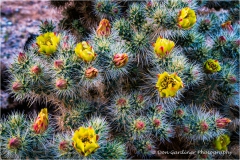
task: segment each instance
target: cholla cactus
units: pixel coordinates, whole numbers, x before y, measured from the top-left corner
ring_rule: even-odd
[[[44,22],[40,27],[40,34],[28,49],[18,55],[8,71],[11,75],[9,90],[18,101],[26,100],[31,103],[38,101],[44,104],[53,103],[56,107],[53,118],[49,117],[45,108],[38,115],[29,119],[18,112],[2,120],[1,143],[3,158],[25,158],[112,159],[157,157],[158,146],[172,143],[173,138],[192,143],[186,145],[197,149],[220,150],[225,150],[227,145],[231,146],[228,135],[239,127],[239,118],[234,111],[239,112],[239,97],[235,97],[239,90],[238,86],[239,62],[239,26],[232,12],[220,13],[203,13],[201,7],[210,3],[201,1],[176,1],[172,0],[137,2],[125,2],[98,0],[89,2],[77,1],[70,1],[62,3],[51,2],[57,7],[62,6],[65,22],[70,31],[57,30],[52,22]],[[194,156],[202,158],[207,156],[203,154]],[[56,127],[51,129],[53,121]],[[69,32],[73,30],[74,36]],[[236,5],[231,9],[237,9]]]

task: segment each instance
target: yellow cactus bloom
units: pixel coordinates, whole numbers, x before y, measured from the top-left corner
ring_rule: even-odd
[[[93,49],[92,46],[91,46],[85,41],[78,43],[76,47],[75,48],[75,52],[78,57],[80,57],[83,61],[87,62],[91,62],[91,61],[95,60],[96,56],[96,54]]]
[[[96,135],[95,131],[91,126],[87,128],[83,127],[80,127],[79,129],[75,131],[72,139],[73,141],[73,146],[76,150],[78,152],[82,155],[85,156],[87,156],[92,153],[96,151],[99,147],[98,142],[97,144],[98,139],[98,135]]]
[[[214,140],[213,143],[215,149],[221,151],[226,151],[227,150],[227,146],[230,142],[230,137],[228,135],[224,134],[225,135],[221,135]]]
[[[208,59],[210,60],[207,60],[204,64],[204,68],[207,74],[208,73],[213,73],[217,72],[221,70],[221,67],[218,61],[219,60]]]
[[[160,97],[164,98],[165,97],[174,97],[176,95],[177,91],[183,87],[183,82],[182,82],[180,77],[178,77],[176,73],[174,73],[170,75],[166,72],[165,72],[161,74],[158,74],[158,80],[156,84],[156,88],[157,88],[160,94]]]
[[[161,37],[157,37],[159,38],[155,41],[157,42],[153,44],[155,54],[159,57],[164,57],[168,55],[173,48],[174,48],[175,44],[173,41],[166,39],[165,39]]]
[[[196,16],[195,11],[189,8],[190,7],[186,7],[184,8],[179,12],[178,17],[178,26],[181,28],[186,29],[190,29],[196,22]]]
[[[47,108],[43,108],[45,109],[41,109],[40,113],[39,113],[37,118],[34,123],[32,127],[33,127],[33,129],[36,134],[40,134],[44,133],[47,129],[48,125],[48,113]]]
[[[46,33],[41,35],[36,38],[36,42],[39,48],[39,52],[43,54],[50,55],[54,53],[55,52],[56,52],[60,39],[60,35],[56,35],[56,34],[52,32],[48,32]]]
[[[97,36],[102,37],[100,36],[107,37],[111,34],[111,26],[110,22],[106,19],[102,19],[99,24],[98,28],[97,29]]]

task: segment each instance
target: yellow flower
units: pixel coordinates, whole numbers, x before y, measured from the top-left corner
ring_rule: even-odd
[[[99,25],[97,29],[97,34],[100,38],[101,36],[108,37],[111,33],[111,26],[110,22],[106,19],[102,19],[99,24]]]
[[[181,28],[186,29],[190,29],[196,22],[196,16],[195,11],[189,8],[190,7],[186,7],[184,8],[179,12],[178,17],[178,26]]]
[[[183,82],[182,82],[180,77],[178,77],[176,73],[174,73],[170,75],[166,72],[165,72],[161,74],[158,74],[158,80],[156,84],[156,88],[157,88],[160,94],[160,97],[164,98],[165,97],[171,97],[169,96],[174,97],[176,95],[177,91],[183,87]]]
[[[47,108],[43,108],[45,109],[42,109],[40,113],[39,113],[37,118],[34,123],[32,127],[33,127],[33,129],[36,134],[40,134],[44,133],[45,130],[46,132],[48,125],[48,113]]]
[[[93,49],[92,46],[91,46],[85,41],[78,43],[76,47],[75,48],[75,52],[78,57],[80,57],[83,61],[87,62],[91,62],[91,61],[95,60],[96,56],[96,54]]]
[[[164,57],[168,55],[173,48],[174,48],[175,44],[173,41],[159,37],[158,38],[156,41],[157,42],[153,44],[154,48],[154,50],[155,54],[159,57]]]
[[[224,134],[225,135],[221,135],[218,137],[213,141],[214,147],[216,150],[222,151],[226,151],[227,150],[227,146],[230,142],[230,137],[228,135]]]
[[[217,72],[221,70],[221,67],[218,61],[219,60],[208,59],[210,60],[207,60],[204,64],[204,68],[207,74],[208,73],[213,73]]]
[[[113,58],[113,62],[117,68],[120,68],[126,65],[128,61],[128,55],[125,53],[122,54],[118,53],[114,55]]]
[[[75,131],[72,139],[73,141],[73,145],[77,152],[84,156],[87,156],[92,153],[96,151],[99,147],[98,142],[97,144],[98,136],[97,134],[96,136],[94,129],[91,127],[86,128],[84,127],[80,127],[79,129]]]
[[[36,42],[39,47],[39,52],[43,54],[50,55],[56,51],[60,40],[60,35],[57,36],[55,33],[51,32],[47,32],[47,33],[41,35],[37,37]]]

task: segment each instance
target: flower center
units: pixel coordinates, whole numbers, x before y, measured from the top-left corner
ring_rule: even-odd
[[[161,88],[163,88],[159,91],[163,91],[161,90],[168,88],[168,85],[171,84],[172,84],[172,86],[173,88],[176,84],[175,80],[169,76],[168,76],[164,77],[164,78],[161,83]]]
[[[217,70],[217,65],[212,62],[208,62],[209,67],[213,69],[213,70]]]

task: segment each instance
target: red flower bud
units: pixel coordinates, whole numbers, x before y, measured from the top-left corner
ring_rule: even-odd
[[[38,75],[40,72],[41,74],[41,68],[40,67],[36,65],[37,66],[33,66],[30,71],[31,71],[31,73]]]
[[[159,119],[155,119],[153,120],[153,124],[155,127],[159,127],[161,125],[161,121]]]
[[[138,95],[137,98],[137,103],[142,103],[144,101],[144,97],[142,95]]]
[[[182,117],[184,115],[184,111],[181,109],[177,109],[175,112],[175,113],[178,117]]]
[[[59,69],[63,68],[64,64],[63,60],[55,60],[54,63],[54,67],[58,69]]]
[[[156,109],[158,113],[162,112],[163,108],[162,105],[158,105],[157,104]]]
[[[224,36],[220,36],[219,38],[219,42],[222,44],[226,43],[226,38]]]
[[[11,149],[18,149],[21,145],[22,144],[21,139],[17,137],[14,137],[10,139],[8,143],[8,148]]]
[[[236,77],[234,75],[230,75],[228,78],[228,82],[232,84],[236,83],[237,81]]]
[[[145,123],[139,120],[139,122],[138,120],[135,124],[135,128],[138,130],[141,130],[145,128]]]
[[[208,124],[204,121],[203,120],[200,124],[200,129],[202,132],[206,132],[209,128]]]
[[[122,107],[125,106],[126,106],[127,102],[127,100],[123,98],[119,98],[121,99],[118,99],[116,103],[117,105]]]
[[[64,79],[60,79],[56,80],[56,87],[61,90],[66,89],[67,89],[67,81]]]
[[[65,141],[63,141],[59,143],[59,150],[63,152],[67,152],[69,149],[69,142]]]
[[[186,127],[185,125],[184,130],[185,133],[189,133],[190,131],[189,127],[187,125]]]
[[[25,53],[20,52],[18,56],[18,62],[20,63],[24,63],[27,59],[27,57]]]
[[[18,91],[22,89],[23,89],[23,87],[22,83],[18,82],[13,82],[12,87],[12,88],[14,91]]]

